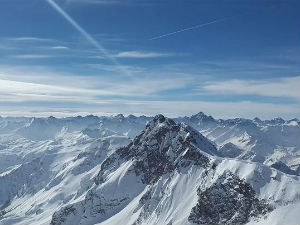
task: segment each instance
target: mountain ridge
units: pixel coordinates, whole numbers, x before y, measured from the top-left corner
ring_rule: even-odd
[[[252,152],[238,147],[234,156],[228,157],[228,153],[232,153],[235,145],[228,142],[222,151],[217,143],[209,139],[206,132],[220,127],[209,128],[212,120],[205,124],[201,134],[197,128],[186,124],[181,120],[175,121],[158,114],[146,123],[145,117],[140,118],[120,116],[100,119],[95,117],[78,118],[79,121],[63,121],[62,129],[50,139],[32,140],[18,134],[0,135],[0,144],[4,146],[0,153],[6,157],[15,152],[21,153],[20,166],[35,161],[43,164],[43,172],[48,178],[41,177],[38,182],[40,186],[34,189],[29,186],[21,191],[21,187],[8,196],[10,201],[3,201],[0,219],[0,223],[11,224],[18,220],[33,224],[100,224],[188,224],[192,222],[200,224],[208,223],[206,219],[195,220],[195,216],[203,213],[203,203],[198,197],[213,193],[211,201],[218,205],[215,210],[220,211],[220,207],[229,203],[246,206],[237,214],[233,214],[230,207],[225,207],[225,211],[216,218],[207,214],[205,218],[217,224],[229,224],[233,223],[254,224],[267,219],[275,218],[283,207],[296,207],[299,202],[300,192],[296,190],[300,177],[287,173],[291,171],[284,166],[273,168],[271,159],[266,163],[259,162],[240,157],[240,152],[245,153]],[[10,181],[17,179],[13,171],[17,171],[18,167],[12,167],[0,175],[0,186],[6,187],[3,194],[8,194],[5,190],[9,189]],[[236,131],[246,125],[235,121],[233,127],[222,127],[237,135],[241,133]],[[144,126],[143,131],[133,130],[140,133],[132,139],[127,131],[132,129],[138,124]],[[35,166],[24,175],[25,180],[35,171]],[[227,194],[220,195],[219,190],[224,189]],[[249,195],[242,195],[247,188]],[[235,191],[234,187],[239,184],[240,188]],[[19,147],[9,149],[17,143]],[[245,214],[248,209],[253,213]],[[29,201],[33,201],[31,205],[25,203]],[[57,120],[51,117],[49,121]],[[226,195],[232,197],[226,200]]]

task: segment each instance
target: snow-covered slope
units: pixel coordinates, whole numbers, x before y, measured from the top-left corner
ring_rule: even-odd
[[[296,186],[300,184],[298,176],[288,176],[278,171],[261,164],[229,159],[219,158],[215,146],[207,139],[190,127],[183,124],[177,124],[173,121],[158,114],[147,126],[145,130],[139,135],[126,147],[118,149],[103,162],[93,185],[82,200],[66,206],[54,213],[51,224],[55,225],[66,224],[169,224],[238,224],[255,223],[268,217],[272,211],[289,204],[292,208],[294,203],[298,204],[300,191]]]
[[[287,121],[279,118],[263,121],[258,118],[252,120],[239,118],[226,120],[216,120],[212,117],[201,112],[190,117],[179,118],[175,120],[188,124],[196,129],[209,139],[215,142],[224,156],[225,152],[227,153],[226,157],[237,158],[250,161],[261,162],[270,165],[280,161],[290,167],[291,169],[296,170],[300,163],[300,135],[299,120],[295,119]],[[234,151],[230,151],[231,148]]]
[[[45,118],[0,118],[0,224],[158,224],[300,224],[299,177],[294,175],[299,163],[299,145],[295,138],[299,131],[299,122],[295,120],[291,121],[269,121],[236,119],[232,120],[216,120],[199,112],[196,116],[175,119],[186,123],[177,123],[159,114],[155,118],[117,115],[113,117],[98,117],[92,116],[57,119],[53,117]],[[263,142],[273,135],[277,136],[276,145],[272,142],[266,144],[271,150],[259,150],[257,143]],[[289,135],[290,139],[284,140],[284,135]],[[255,160],[261,156],[267,160]]]
[[[263,121],[258,118],[252,120],[239,118],[226,120],[217,120],[203,113],[199,113],[190,117],[174,118],[178,122],[183,122],[193,127],[210,140],[216,143],[221,152],[227,148],[227,157],[234,157],[246,160],[262,162],[269,166],[280,161],[288,166],[291,170],[297,170],[300,164],[300,134],[299,121],[296,119],[286,121],[280,118]],[[49,140],[53,140],[55,136],[63,132],[70,132],[79,131],[92,138],[100,138],[113,135],[126,136],[132,139],[143,130],[147,122],[153,118],[142,116],[138,117],[131,115],[126,117],[121,114],[116,116],[106,117],[89,116],[83,117],[79,116],[59,119],[54,117],[44,118],[0,118],[0,152],[6,145],[2,139],[5,134],[13,134],[34,142]],[[10,160],[10,155],[1,158],[6,159],[3,165],[11,165]],[[236,156],[238,149],[243,150]],[[233,148],[234,153],[229,150]],[[14,137],[11,141],[16,141]],[[230,149],[226,147],[231,146]]]
[[[7,171],[20,164],[30,162],[33,157],[39,157],[40,154],[46,151],[61,147],[58,140],[65,140],[66,143],[69,138],[74,140],[76,146],[76,138],[80,136],[85,136],[85,139],[101,139],[110,136],[127,136],[128,138],[132,138],[144,128],[149,118],[147,117],[139,117],[129,116],[125,118],[123,115],[119,115],[112,117],[99,117],[90,115],[85,117],[53,118],[55,117],[41,118],[6,118],[0,117],[0,173]]]
[[[101,162],[117,148],[127,145],[129,141],[128,137],[115,134],[106,135],[100,139],[91,137],[85,134],[81,129],[97,127],[98,117],[80,117],[73,119],[57,119],[56,118],[31,119],[24,121],[21,127],[17,125],[12,133],[5,132],[0,136],[0,140],[3,147],[0,151],[0,224],[13,224],[17,223],[24,224],[49,224],[52,216],[53,212],[69,202],[73,199],[79,198],[93,182],[93,176],[98,172]],[[25,130],[29,132],[22,135]],[[39,131],[40,135],[34,135]]]

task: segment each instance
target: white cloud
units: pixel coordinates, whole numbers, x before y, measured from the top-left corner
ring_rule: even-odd
[[[123,52],[119,52],[119,53],[115,55],[115,57],[120,58],[151,58],[164,57],[168,57],[173,55],[169,53],[147,52],[137,51],[125,51]]]
[[[299,104],[283,104],[261,103],[253,102],[249,101],[231,102],[220,102],[198,101],[135,101],[133,105],[132,103],[127,101],[125,107],[120,103],[119,111],[123,112],[126,109],[125,113],[140,113],[150,115],[154,115],[158,113],[162,113],[168,116],[173,117],[179,116],[190,115],[194,114],[200,111],[202,111],[213,116],[217,118],[232,118],[237,117],[254,118],[256,115],[264,119],[277,117],[281,116],[285,118],[291,118],[299,115]]]
[[[51,48],[51,49],[64,50],[70,49],[68,47],[64,46],[54,46],[52,47]]]
[[[191,78],[172,77],[168,78],[154,79],[151,77],[143,77],[129,78],[125,79],[118,76],[112,77],[105,76],[101,77],[89,76],[78,76],[71,74],[54,72],[45,67],[36,67],[32,66],[11,68],[12,67],[0,67],[1,72],[0,77],[0,102],[48,101],[74,101],[91,104],[96,103],[104,96],[116,97],[120,96],[127,97],[142,97],[159,94],[162,91],[170,90],[187,87],[192,81]]]
[[[16,41],[29,41],[38,42],[36,41],[41,42],[45,42],[54,41],[53,39],[47,38],[30,37],[17,37],[15,38],[9,38],[9,40]]]
[[[102,71],[107,71],[112,72],[119,73],[120,70],[124,70],[129,71],[130,74],[139,72],[143,72],[144,70],[144,68],[136,66],[124,65],[117,65],[105,64],[97,63],[95,64],[92,63],[88,64],[81,64],[80,66],[84,67],[88,67],[96,69]],[[100,57],[99,59],[101,59]]]
[[[75,88],[63,86],[42,84],[30,82],[25,82],[8,80],[0,79],[0,95],[10,96],[10,101],[39,100],[54,100],[58,101],[63,100],[71,100],[75,97],[80,97],[80,99],[91,96],[96,95],[109,95],[114,93],[103,90],[95,90]],[[6,101],[8,99],[2,99],[2,101]]]
[[[56,80],[60,80],[59,85],[49,84],[43,84],[34,82],[9,80],[2,79],[0,78],[0,102],[5,102],[42,101],[73,101],[93,104],[99,102],[99,99],[104,96],[128,96],[141,97],[155,94],[161,91],[170,90],[184,87],[189,81],[185,79],[175,78],[172,83],[170,79],[153,80],[149,79],[138,79],[128,82],[116,83],[115,81],[103,80],[96,89],[93,85],[96,83],[91,80],[85,80],[81,77],[78,77],[79,82],[72,87],[70,84],[62,86],[63,83],[69,79],[61,77]],[[85,81],[87,86],[86,88],[80,88],[80,81]],[[76,77],[72,77],[72,79],[77,79]]]
[[[209,92],[216,94],[229,95],[255,95],[273,97],[285,97],[297,99],[300,99],[300,85],[299,87],[300,80],[300,76],[295,77],[289,77],[277,79],[261,80],[243,80],[237,79],[225,81],[218,81],[205,83],[202,87],[198,87],[204,91]]]
[[[299,104],[288,103],[288,104],[261,103],[248,101],[228,102],[195,101],[188,100],[184,101],[175,100],[157,101],[165,96],[160,94],[162,91],[175,90],[183,88],[188,88],[200,82],[199,77],[187,74],[173,75],[177,73],[169,73],[163,69],[163,71],[147,71],[133,77],[126,77],[126,79],[120,75],[109,76],[105,74],[102,76],[87,76],[63,73],[41,66],[25,66],[21,67],[13,66],[0,66],[0,115],[8,115],[47,116],[51,115],[60,116],[74,115],[79,114],[84,115],[92,113],[97,114],[108,114],[121,113],[128,114],[132,113],[137,114],[153,115],[158,113],[162,113],[168,116],[190,115],[202,111],[212,115],[217,118],[240,117],[252,118],[256,116],[264,118],[268,118],[280,116],[286,118],[291,118],[299,115]],[[278,85],[284,83],[285,87],[292,83],[297,86],[299,85],[299,77],[297,78],[287,78],[281,79],[271,82],[264,81],[263,84],[268,85],[273,84],[269,89],[275,87],[274,84]],[[204,94],[220,92],[219,88],[211,87],[204,91]],[[222,82],[212,82],[208,83],[204,82],[204,87],[214,84],[219,84]],[[230,81],[229,89],[232,93],[233,84]],[[250,87],[255,86],[257,81],[252,81]],[[266,95],[261,88],[259,92]],[[242,89],[247,88],[243,82],[240,82],[244,85]],[[234,90],[240,94],[245,92]],[[255,93],[256,89],[250,92]],[[155,99],[151,102],[149,99]],[[288,96],[292,96],[291,92]]]
[[[240,102],[216,102],[194,101],[154,101],[104,100],[91,105],[87,104],[81,107],[79,104],[73,105],[64,104],[64,107],[58,106],[48,107],[50,106],[22,106],[18,105],[6,106],[1,107],[0,116],[48,116],[52,115],[57,116],[69,116],[94,114],[97,115],[108,115],[122,113],[126,115],[130,114],[141,115],[154,115],[161,113],[169,117],[174,117],[194,114],[202,111],[216,118],[233,118],[237,117],[252,118],[258,116],[263,119],[268,119],[280,116],[281,117],[288,119],[299,117],[299,106],[296,104],[291,104],[287,105],[283,104],[261,103],[249,102],[244,101]]]
[[[39,54],[26,54],[22,55],[16,55],[12,56],[15,58],[26,59],[37,59],[50,58],[54,57],[53,55]]]

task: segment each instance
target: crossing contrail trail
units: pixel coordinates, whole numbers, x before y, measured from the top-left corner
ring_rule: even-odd
[[[80,32],[83,37],[95,47],[108,59],[114,64],[115,64],[120,71],[127,74],[128,75],[130,75],[129,71],[126,70],[110,53],[98,42],[86,31],[66,12],[57,4],[52,0],[46,0],[53,8],[71,24],[76,30]]]
[[[197,25],[183,29],[168,33],[161,35],[148,39],[149,40],[154,40],[162,38],[173,35],[179,33],[191,30],[196,29],[212,24],[220,22],[228,19],[232,17],[227,17],[225,18],[224,18],[216,20],[210,22]]]

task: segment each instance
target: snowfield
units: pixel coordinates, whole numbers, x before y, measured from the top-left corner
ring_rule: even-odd
[[[300,136],[299,121],[295,119],[286,121],[279,118],[263,121],[257,118],[253,120],[243,119],[217,120],[202,113],[191,116],[169,119],[161,115],[153,117],[140,117],[119,115],[110,117],[98,117],[94,116],[61,118],[0,118],[0,224],[50,224],[54,225],[69,224],[206,224],[300,225],[300,219]]]

